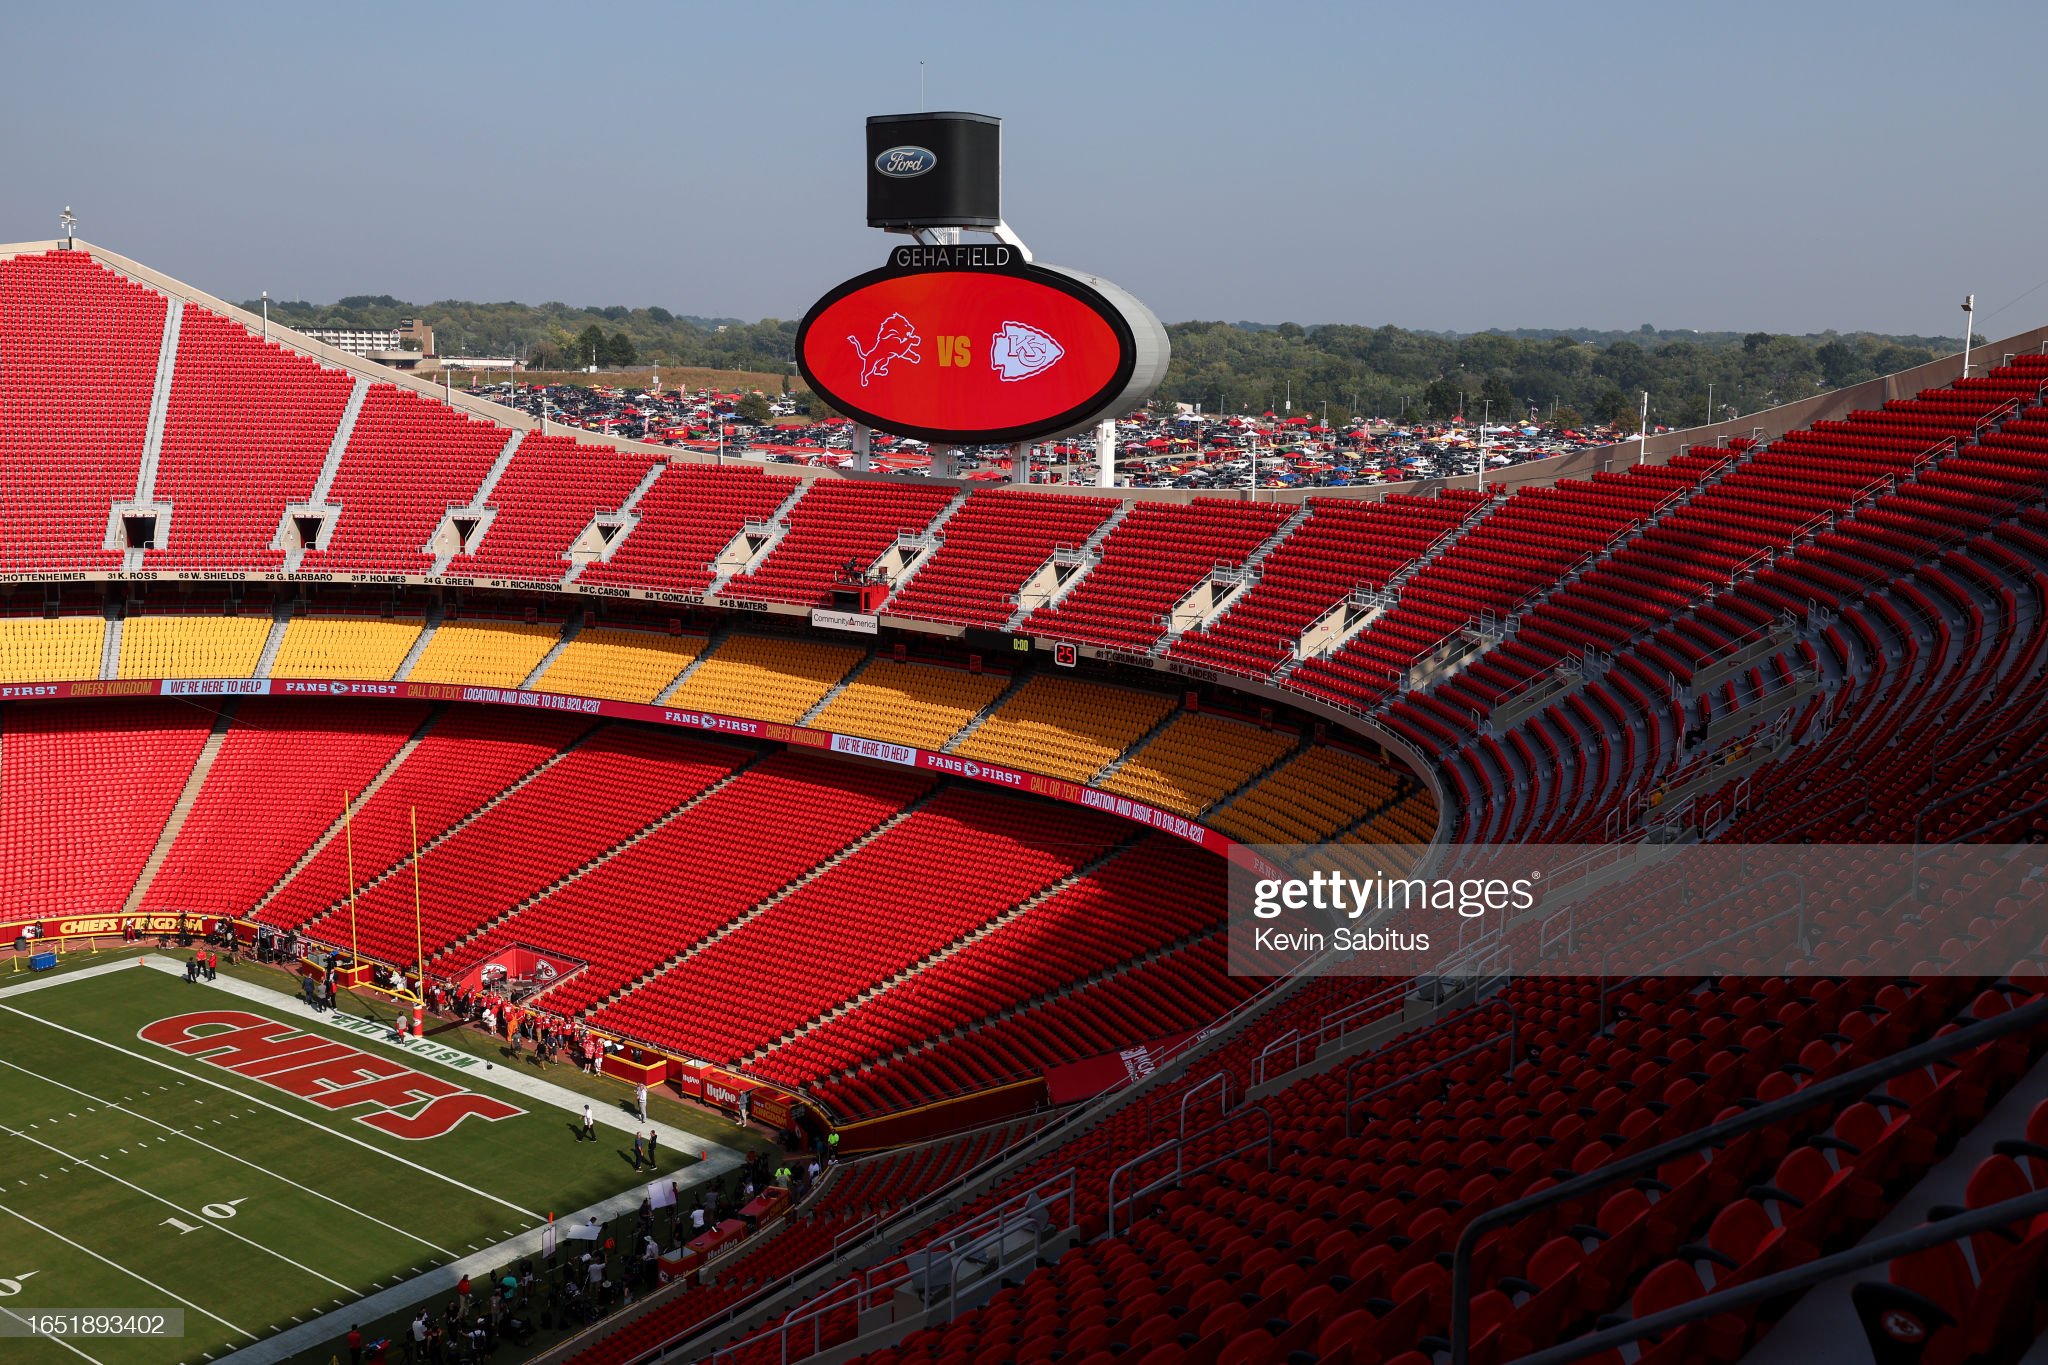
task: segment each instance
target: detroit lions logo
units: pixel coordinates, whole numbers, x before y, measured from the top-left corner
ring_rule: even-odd
[[[857,336],[847,336],[861,361],[860,384],[865,388],[873,377],[887,377],[890,362],[900,359],[912,364],[920,363],[921,357],[918,349],[921,340],[913,324],[901,313],[891,313],[882,323],[872,345],[864,347]]]

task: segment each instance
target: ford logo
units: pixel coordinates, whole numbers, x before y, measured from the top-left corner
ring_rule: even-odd
[[[900,146],[885,150],[876,157],[874,164],[876,170],[882,175],[899,179],[913,178],[929,172],[936,165],[937,157],[928,149],[916,146]]]

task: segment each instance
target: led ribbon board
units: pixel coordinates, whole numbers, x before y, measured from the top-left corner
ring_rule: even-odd
[[[873,428],[947,445],[1039,440],[1079,432],[1105,417],[1125,413],[1149,399],[1166,372],[1170,344],[1158,319],[1136,299],[1105,280],[1061,268],[1024,262],[1014,247],[999,245],[897,247],[884,267],[842,283],[819,300],[800,323],[796,342],[798,365],[812,389],[839,411]]]

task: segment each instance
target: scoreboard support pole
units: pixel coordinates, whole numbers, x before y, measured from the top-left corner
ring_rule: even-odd
[[[1115,487],[1116,419],[1106,417],[1098,426],[1096,436],[1096,448],[1098,464],[1096,486],[1103,488]]]
[[[951,445],[937,444],[930,447],[931,466],[930,471],[932,477],[950,478],[956,476],[956,447]]]
[[[871,468],[872,428],[864,424],[855,424],[853,431],[853,447],[854,469],[861,472],[868,472]]]
[[[1032,443],[1019,441],[1011,445],[1011,483],[1020,485],[1029,484]]]

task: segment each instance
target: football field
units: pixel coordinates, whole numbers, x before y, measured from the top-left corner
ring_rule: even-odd
[[[528,1254],[541,1224],[611,1200],[624,1211],[637,1208],[650,1174],[629,1165],[630,1133],[604,1126],[596,1142],[577,1142],[581,1097],[530,1080],[502,1086],[481,1078],[482,1061],[446,1048],[399,1049],[380,1040],[374,1027],[187,981],[155,969],[127,964],[98,975],[56,978],[37,990],[0,990],[0,1359],[15,1365],[91,1361],[114,1365],[208,1362],[267,1340],[250,1358],[290,1359],[315,1347],[323,1361],[351,1317],[388,1320],[400,1297],[447,1296],[440,1282],[404,1283],[439,1267],[451,1282],[461,1262],[480,1286],[512,1253]],[[32,1327],[82,1311],[117,1314],[116,1326],[163,1335],[28,1335]],[[660,1175],[686,1183],[706,1172],[692,1149],[661,1152]]]

